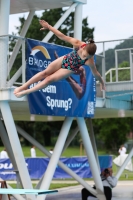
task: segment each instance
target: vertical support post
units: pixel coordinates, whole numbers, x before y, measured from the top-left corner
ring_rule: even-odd
[[[25,69],[26,64],[25,61],[25,40],[23,40],[22,43],[22,83],[24,84],[26,81],[26,77],[25,72],[26,74]]]
[[[75,9],[74,18],[74,37],[80,40],[82,40],[82,4],[78,4]]]
[[[129,52],[129,56],[130,64],[130,81],[132,81],[133,79],[133,75],[132,62],[132,52],[130,48]]]
[[[22,181],[23,187],[26,188],[32,189],[32,184],[30,178],[25,162],[22,150],[20,144],[20,142],[18,136],[13,119],[10,108],[8,102],[4,101],[3,100],[0,104],[1,111],[5,124],[9,139],[12,149],[13,153],[15,156],[17,167],[18,168],[20,173],[20,177]],[[34,199],[34,195],[32,195],[32,197],[29,199]],[[27,195],[30,197],[31,195]]]
[[[100,172],[100,166],[98,157],[96,144],[95,140],[93,127],[92,120],[91,118],[88,118],[88,121],[90,129],[90,137],[93,149],[97,163],[99,170],[99,174]]]
[[[8,36],[4,37],[0,37],[0,88],[5,87],[6,87],[6,82],[8,68],[7,70],[7,60],[8,44],[8,38],[9,40]],[[8,35],[9,18],[10,12],[9,14],[10,6],[10,0],[0,0],[0,36],[3,35]]]
[[[110,70],[110,81],[112,84],[112,70]]]
[[[131,51],[131,68],[133,68],[133,57],[133,53]],[[132,70],[132,79],[131,82],[133,79],[133,69]]]
[[[116,82],[118,82],[118,57],[117,50],[115,50],[115,61],[116,73]]]
[[[91,170],[94,180],[95,184],[97,189],[96,189],[98,193],[97,196],[100,200],[105,200],[105,197],[103,191],[103,186],[99,172],[99,171],[96,161],[94,153],[92,147],[89,136],[87,128],[85,122],[84,118],[77,118],[77,122],[80,130],[83,142],[85,148],[89,163]]]
[[[22,43],[22,39],[19,39],[16,44],[13,50],[13,52],[9,60],[9,73],[13,65],[15,59],[18,53],[20,47]],[[27,20],[25,22],[20,34],[20,36],[25,37],[27,31],[30,25],[32,20],[35,13],[35,12],[33,9],[29,14]]]
[[[0,135],[3,143],[8,153],[10,159],[13,165],[14,169],[18,171],[17,165],[15,159],[15,157],[14,157],[12,149],[10,143],[7,133],[1,120],[0,121]],[[19,172],[18,174],[16,173],[17,180],[19,177]],[[22,186],[22,183],[20,179],[21,184]]]
[[[105,67],[106,69],[105,62],[105,43],[103,41],[103,51],[102,64],[102,77],[105,82],[106,82],[106,80],[105,73],[106,71]],[[103,91],[103,98],[105,98],[105,91]]]
[[[40,189],[48,189],[54,174],[56,167],[62,151],[64,146],[64,144],[66,140],[66,138],[70,129],[73,119],[72,117],[67,117],[69,118],[66,118],[61,129],[59,136],[57,141],[51,158],[48,166],[41,184]],[[40,200],[44,200],[44,195],[42,195],[37,198]]]

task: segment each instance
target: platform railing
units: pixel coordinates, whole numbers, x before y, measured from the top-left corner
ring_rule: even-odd
[[[130,39],[112,40],[105,41],[97,42],[96,43],[97,45],[100,44],[102,45],[102,49],[103,49],[101,54],[99,54],[95,55],[101,59],[102,73],[101,71],[102,76],[105,81],[105,82],[110,83],[116,82],[117,83],[121,81],[133,81],[133,48],[120,49],[116,49],[114,50],[115,58],[115,67],[110,69],[107,72],[106,70],[107,66],[106,65],[105,58],[106,60],[106,54],[105,47],[106,43],[113,42],[120,42],[126,40],[133,40],[133,38],[128,38]],[[26,38],[20,36],[12,35],[2,35],[1,37],[0,35],[0,39],[2,39],[2,37],[8,37],[9,41],[8,46],[8,52],[7,69],[8,73],[7,82],[7,87],[11,87],[15,85],[20,85],[24,83],[26,79],[25,74],[26,59],[25,56],[25,44]],[[118,65],[119,65],[118,60],[118,53],[124,51],[129,51],[129,67],[119,68]],[[129,70],[130,78],[127,80],[119,80],[119,71]],[[15,66],[15,70],[16,70],[12,76],[11,73],[18,53],[21,58],[21,64],[17,69]],[[14,48],[12,52],[11,53],[10,47],[12,40],[14,44]],[[21,80],[17,81],[20,77],[21,76],[22,76]],[[108,77],[108,81],[107,79]]]
[[[115,49],[114,48],[115,59],[114,63],[115,62],[114,66],[111,66],[114,68],[110,68],[107,72],[106,59],[106,54],[105,47],[106,43],[113,42],[119,42],[127,40],[133,40],[133,38],[128,38],[130,39],[111,40],[98,42],[96,42],[98,47],[99,43],[100,44],[103,46],[101,54],[97,54],[96,56],[101,59],[102,71],[102,76],[106,83],[116,83],[125,81],[132,82],[133,80],[133,48]],[[120,52],[126,53],[128,50],[129,54],[129,58],[128,63],[129,61],[129,65],[128,67],[124,67],[120,68],[119,65],[120,64],[119,61],[118,57]],[[124,72],[128,74],[128,77],[122,79],[122,77],[120,80],[120,74]],[[125,61],[124,59],[123,61]],[[127,72],[128,71],[130,72]]]
[[[7,37],[9,42],[8,43],[7,60],[7,87],[12,87],[14,85],[20,85],[24,83],[25,83],[26,78],[25,75],[25,57],[25,38],[19,36],[13,35],[2,35],[1,34],[0,39],[6,38]],[[21,62],[20,66],[16,67],[15,66],[15,62],[18,55],[19,54]],[[13,51],[11,51],[11,44],[14,45]],[[16,81],[22,76],[21,81],[17,82]],[[4,67],[6,66],[1,66]]]
[[[116,82],[120,82],[121,80],[120,81],[119,78],[119,71],[127,71],[127,70],[131,71],[131,67],[125,67],[121,68],[117,68],[119,69],[113,68],[110,69],[105,73],[106,79],[107,80],[108,74],[109,76],[109,81],[106,82],[109,82],[111,83]],[[131,78],[128,80],[122,80],[123,81],[131,81],[132,79]],[[115,80],[113,79],[114,77],[115,75]],[[117,73],[117,77],[116,75]]]

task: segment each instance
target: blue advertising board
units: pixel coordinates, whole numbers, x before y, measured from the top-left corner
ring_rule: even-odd
[[[28,95],[28,99],[30,111],[31,114],[42,115],[58,116],[79,117],[93,117],[94,115],[95,104],[96,96],[96,87],[95,78],[92,74],[90,68],[87,66],[82,66],[79,71],[75,74],[73,74],[67,78],[56,82],[52,83],[45,88],[33,93]],[[39,72],[43,71],[48,67],[50,63],[59,57],[67,54],[72,51],[72,48],[69,48],[53,44],[46,43],[34,40],[27,39],[27,51],[26,56],[27,54],[26,71],[26,80],[29,80],[33,76]],[[34,86],[39,83],[35,83],[31,85],[30,84],[30,88],[34,87]]]
[[[74,172],[82,178],[91,178],[92,176],[91,170],[88,161],[87,157],[73,157],[71,158],[60,158],[60,161],[63,163]],[[25,158],[25,162],[28,169],[29,173],[31,179],[39,179],[42,177],[46,170],[49,162],[49,158]],[[13,168],[13,166],[9,159],[0,159],[0,178],[2,178],[4,180],[12,180],[16,179],[16,174]],[[105,169],[105,168],[112,167],[112,156],[99,156],[99,160],[101,171]],[[63,170],[63,169],[58,166],[57,166],[53,177],[54,179],[71,178],[73,178],[68,174]]]

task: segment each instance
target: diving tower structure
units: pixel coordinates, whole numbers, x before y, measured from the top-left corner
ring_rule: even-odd
[[[74,37],[80,39],[82,35],[82,6],[87,3],[87,0],[37,0],[0,0],[0,14],[1,18],[0,25],[0,80],[0,108],[1,112],[0,127],[0,132],[1,138],[5,147],[6,148],[14,168],[19,171],[18,175],[21,181],[21,184],[24,189],[32,189],[32,185],[25,162],[24,157],[20,143],[18,133],[21,135],[34,145],[50,158],[50,161],[47,169],[44,175],[37,185],[37,189],[48,189],[54,173],[57,164],[74,178],[81,184],[97,196],[99,200],[104,200],[103,188],[101,179],[100,178],[99,165],[93,129],[92,120],[88,118],[90,127],[90,136],[89,136],[86,124],[84,118],[72,117],[63,117],[32,115],[29,112],[29,108],[26,96],[19,99],[14,96],[13,91],[16,86],[16,82],[21,75],[22,77],[22,85],[25,81],[25,37],[26,33],[35,13],[35,11],[65,7],[67,8],[67,10],[54,26],[57,30],[73,10],[74,12]],[[103,41],[103,55],[96,55],[101,57],[102,67],[102,76],[105,81],[106,73],[110,73],[110,82],[106,82],[106,91],[99,91],[99,83],[97,83],[97,93],[95,114],[94,118],[133,117],[133,104],[132,106],[133,92],[132,49],[129,49],[130,63],[129,69],[131,75],[129,81],[119,81],[118,74],[117,51],[116,54],[116,81],[113,83],[111,76],[112,71],[106,72],[105,59],[105,52],[104,47],[105,41]],[[63,150],[67,147],[78,132],[80,131],[86,151],[88,159],[97,190],[92,189],[87,183],[59,161],[60,156]],[[23,121],[64,121],[52,155],[41,145],[27,133],[14,123],[18,120]],[[26,20],[19,36],[13,36],[8,34],[9,20],[9,14],[23,13],[26,12],[30,12]],[[22,52],[22,65],[10,79],[10,72],[20,48]],[[9,49],[8,47],[10,38],[15,38],[16,42],[14,49],[9,59],[7,53]],[[67,138],[72,122],[75,118],[77,121],[77,127],[69,138]],[[128,157],[121,168],[116,177],[119,178],[125,166],[131,158],[133,154],[132,149]],[[42,41],[47,42],[52,37],[52,32],[49,32]],[[17,194],[15,197],[19,200],[23,200],[24,198]],[[35,199],[37,198],[34,196],[27,195],[27,199]],[[38,200],[44,200],[45,196],[41,196],[37,197]]]

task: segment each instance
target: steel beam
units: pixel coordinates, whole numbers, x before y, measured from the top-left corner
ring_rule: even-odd
[[[79,127],[83,142],[85,148],[89,163],[91,169],[92,175],[94,179],[95,184],[97,189],[96,189],[98,194],[97,195],[98,199],[101,200],[105,200],[105,196],[103,192],[103,186],[99,171],[97,163],[95,157],[92,147],[89,136],[87,128],[85,122],[84,118],[80,117],[82,118],[77,118],[77,122]]]
[[[12,150],[15,157],[16,163],[19,170],[20,177],[24,188],[27,189],[25,188],[33,189],[32,185],[28,171],[27,167],[26,166],[25,161],[21,147],[20,143],[16,129],[13,119],[13,118],[9,105],[7,101],[2,101],[0,104],[1,111],[6,128],[8,135]],[[30,200],[35,198],[35,196],[28,195]]]
[[[75,4],[71,4],[73,5],[71,6],[70,7],[62,16],[54,26],[54,28],[58,29],[65,20],[76,6],[77,6],[77,3],[73,3]],[[52,37],[54,33],[50,31],[45,37],[42,41],[44,42],[48,42],[51,37]]]

